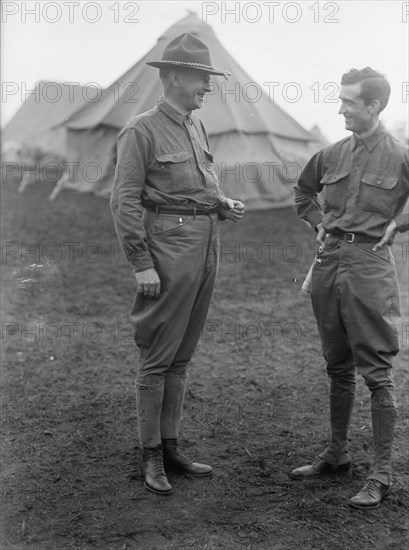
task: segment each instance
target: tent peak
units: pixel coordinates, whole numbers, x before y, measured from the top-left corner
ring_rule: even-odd
[[[186,33],[188,28],[189,33],[197,36],[206,43],[206,39],[212,41],[216,40],[216,35],[213,29],[208,23],[204,23],[201,19],[199,19],[196,13],[190,10],[187,10],[188,14],[184,17],[172,25],[158,38],[158,42],[169,42],[181,34]]]

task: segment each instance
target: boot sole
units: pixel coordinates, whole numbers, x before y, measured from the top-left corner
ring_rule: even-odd
[[[165,467],[165,471],[181,475],[185,475],[193,477],[208,477],[212,475],[213,474],[213,470],[207,473],[192,473],[187,471],[170,468]]]
[[[381,501],[376,504],[370,505],[364,506],[366,505],[360,505],[350,501],[348,502],[349,506],[355,509],[364,510],[369,510],[378,508],[387,497],[388,497],[389,493],[385,493],[381,500]]]
[[[349,477],[351,476],[351,472],[347,471],[348,472],[340,472],[323,474],[319,474],[310,476],[302,477],[293,476],[290,474],[288,474],[291,480],[300,481],[305,481],[311,479],[325,478],[334,477]]]
[[[164,496],[168,496],[172,493],[172,489],[171,489],[167,491],[159,491],[150,486],[145,482],[143,484],[145,488],[154,493],[158,495]]]
[[[364,510],[370,510],[375,509],[379,507],[381,503],[377,503],[376,505],[365,506],[359,505],[349,502],[349,506],[355,509]]]
[[[302,481],[310,479],[322,478],[336,476],[346,477],[350,477],[352,473],[352,467],[351,463],[348,463],[344,465],[339,465],[337,471],[330,471],[318,472],[314,474],[305,476],[301,476],[293,475],[291,471],[288,475],[290,479],[298,481]]]

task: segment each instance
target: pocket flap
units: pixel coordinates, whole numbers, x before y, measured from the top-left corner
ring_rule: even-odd
[[[329,185],[337,182],[349,175],[349,171],[343,171],[345,172],[330,173],[324,174],[320,182],[322,184]]]
[[[398,181],[398,178],[394,177],[385,176],[381,176],[376,174],[366,174],[362,176],[362,182],[366,184],[385,189],[391,189],[395,187]]]
[[[170,162],[174,163],[183,162],[187,160],[192,157],[192,154],[188,151],[178,151],[180,152],[169,153],[167,154],[155,155],[158,162]]]

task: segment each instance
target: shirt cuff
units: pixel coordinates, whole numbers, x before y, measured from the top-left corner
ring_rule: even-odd
[[[136,273],[148,270],[148,269],[153,268],[155,267],[153,263],[145,263],[147,264],[143,264],[133,265],[132,268],[134,273]]]
[[[133,255],[127,258],[131,265],[134,273],[140,272],[155,267],[154,263],[149,252],[144,252],[143,254]]]

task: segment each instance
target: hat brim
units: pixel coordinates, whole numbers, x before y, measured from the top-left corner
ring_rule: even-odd
[[[230,75],[230,71],[225,71],[219,70],[209,66],[199,66],[199,64],[193,64],[181,62],[158,61],[156,62],[146,62],[146,64],[156,68],[171,67],[176,68],[181,67],[179,68],[184,68],[202,71],[208,74],[223,76],[225,77]]]

